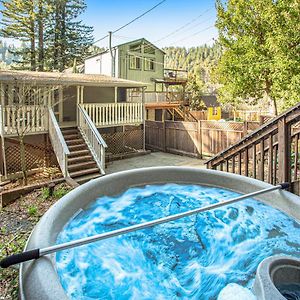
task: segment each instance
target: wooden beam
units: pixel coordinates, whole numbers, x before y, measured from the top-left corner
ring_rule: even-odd
[[[291,130],[290,126],[286,123],[286,120],[287,119],[283,118],[279,120],[278,125],[278,176],[279,182],[290,182],[291,178],[290,166],[291,160],[291,147],[290,143],[291,137]]]
[[[63,121],[63,88],[61,85],[59,88],[59,104],[58,102],[59,108],[59,123],[62,123]]]
[[[260,152],[259,169],[259,179],[263,181],[264,181],[264,142],[263,138],[260,142],[260,148],[259,146]]]
[[[268,141],[269,145],[268,154],[268,182],[272,184],[273,182],[273,137],[274,136],[270,135]]]
[[[114,87],[114,102],[117,103],[118,101],[117,102],[118,98],[118,88],[116,87]]]
[[[298,154],[299,148],[298,146],[299,142],[299,138],[298,133],[295,137],[294,146],[294,172],[293,181],[296,181],[297,179],[298,168],[298,164],[299,152]]]

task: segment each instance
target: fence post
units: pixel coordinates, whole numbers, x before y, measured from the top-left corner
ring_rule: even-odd
[[[163,138],[162,136],[163,144],[163,152],[167,152],[167,148],[166,141],[167,143],[166,138],[166,122],[165,119],[162,123],[163,125]]]
[[[286,123],[285,117],[284,117],[278,121],[278,178],[279,182],[290,182],[291,178],[290,170],[291,156],[291,130],[290,126]]]
[[[248,131],[248,124],[247,120],[243,122],[243,137],[247,135]]]
[[[199,147],[197,147],[198,149],[198,154],[201,159],[202,159],[202,141],[201,122],[199,119],[197,123],[197,126],[198,124],[197,129],[198,141]]]

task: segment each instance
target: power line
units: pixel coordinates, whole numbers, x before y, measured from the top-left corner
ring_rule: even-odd
[[[111,32],[114,33],[115,33],[123,29],[134,22],[141,18],[156,8],[168,0],[162,0],[154,6],[145,12],[135,18],[129,22],[113,31]],[[103,40],[109,36],[108,34],[103,37],[93,42],[94,45],[96,43]]]
[[[185,40],[194,36],[198,35],[198,34],[203,32],[209,29],[214,27],[214,25],[212,25],[208,27],[194,33],[186,37],[176,41],[171,44],[172,45],[176,44],[177,43]]]
[[[181,30],[185,28],[193,23],[208,12],[213,8],[213,6],[209,8],[202,13],[201,14],[190,21],[176,29],[170,33],[159,39],[154,42],[155,43],[163,40],[177,33]],[[200,23],[201,25],[201,22]],[[198,24],[199,26],[199,23]]]

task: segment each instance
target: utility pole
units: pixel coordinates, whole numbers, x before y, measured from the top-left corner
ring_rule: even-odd
[[[115,54],[113,53],[112,44],[112,32],[110,31],[108,32],[109,36],[109,49],[111,56],[112,61],[111,70],[111,76],[114,77],[115,77]]]

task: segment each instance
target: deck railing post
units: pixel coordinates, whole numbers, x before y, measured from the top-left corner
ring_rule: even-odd
[[[286,123],[286,121],[285,116],[278,121],[278,180],[283,182],[290,182],[291,178],[291,169],[290,165],[291,161],[291,129],[290,125]]]

